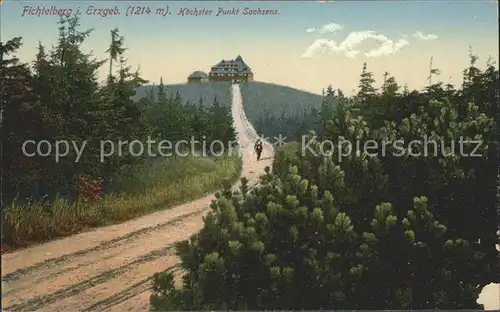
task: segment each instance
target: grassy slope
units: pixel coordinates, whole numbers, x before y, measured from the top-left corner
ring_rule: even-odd
[[[135,168],[116,181],[123,191],[118,194],[112,194],[104,197],[101,201],[90,203],[72,204],[60,199],[49,203],[31,203],[23,205],[14,203],[3,212],[3,232],[5,236],[2,243],[7,245],[7,250],[13,249],[63,236],[74,234],[86,228],[106,225],[128,220],[151,212],[168,208],[197,198],[220,189],[225,181],[236,182],[241,172],[241,159],[236,155],[217,158],[185,157],[159,160],[153,166]]]
[[[220,103],[226,105],[231,105],[232,97],[230,88],[231,84],[227,82],[205,82],[203,83],[196,83],[182,84],[166,85],[166,89],[168,93],[172,93],[174,94],[179,91],[184,102],[188,101],[191,103],[198,103],[201,96],[204,105],[211,105],[216,96]],[[138,87],[135,99],[137,100],[145,96],[149,90],[153,87],[156,94],[157,90],[157,86],[147,85],[139,88]]]
[[[306,111],[310,111],[313,107],[320,111],[323,98],[323,96],[285,86],[268,83],[258,82],[240,84],[242,93],[244,110],[250,122],[255,125],[265,116],[269,116],[280,117],[284,114],[288,116],[292,116],[299,112]],[[232,100],[229,82],[204,82],[202,83],[189,83],[170,85],[166,85],[167,92],[172,93],[179,91],[183,99],[188,100],[192,103],[198,103],[201,95],[204,105],[210,106],[216,96],[222,104],[230,105]],[[259,129],[269,136],[273,136],[281,133],[288,137],[293,137],[291,131],[295,133],[303,130],[299,129],[294,130],[279,128],[281,125],[276,125],[280,130]],[[153,88],[155,93],[157,92],[157,86],[148,85],[138,89],[136,99],[143,97]]]
[[[247,116],[251,121],[264,115],[268,115],[281,116],[283,111],[287,114],[292,114],[297,111],[308,110],[313,108],[320,109],[323,96],[292,88],[269,83],[257,82],[251,83],[241,83],[241,87],[243,99],[243,103]],[[183,100],[198,103],[200,97],[203,98],[204,105],[211,105],[215,96],[218,98],[221,104],[231,104],[232,98],[230,87],[231,84],[227,82],[205,82],[203,83],[197,83],[166,85],[166,89],[168,93],[175,93],[179,91]],[[137,90],[136,100],[144,97],[152,87],[157,93],[157,86],[146,85]]]
[[[242,95],[243,99],[243,105],[248,119],[252,122],[266,115],[281,116],[284,111],[286,115],[292,115],[298,111],[306,110],[308,111],[313,108],[320,109],[323,98],[323,96],[283,86],[268,83],[258,82],[246,83],[241,84]]]

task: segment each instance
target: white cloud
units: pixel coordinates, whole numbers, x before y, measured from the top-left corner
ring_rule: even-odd
[[[317,54],[325,53],[329,50],[335,48],[336,45],[334,41],[330,41],[326,39],[316,39],[306,50],[301,56],[303,58],[310,58]]]
[[[434,40],[438,38],[438,36],[433,34],[428,34],[426,35],[419,31],[417,31],[413,36],[422,40]]]
[[[303,58],[310,58],[318,54],[328,54],[326,53],[342,54],[348,58],[354,58],[361,52],[355,48],[368,39],[372,39],[377,41],[380,43],[380,47],[372,50],[364,54],[368,57],[377,57],[397,54],[403,47],[409,44],[408,40],[402,39],[395,43],[386,37],[371,30],[364,30],[362,31],[356,31],[352,32],[339,44],[332,40],[322,39],[318,39],[315,41],[306,50],[301,56]]]
[[[311,33],[316,32],[321,34],[330,33],[335,33],[340,30],[343,29],[343,26],[335,23],[332,23],[324,25],[317,29],[315,28],[310,28],[306,29],[306,32]]]
[[[341,44],[340,43],[340,48],[343,50],[353,50],[353,49],[364,41],[368,39],[373,39],[379,41],[383,41],[381,42],[388,40],[385,36],[377,34],[374,31],[370,30],[366,30],[362,31],[357,31],[351,32]]]
[[[303,58],[311,58],[316,55],[325,54],[330,53],[339,54],[343,53],[347,58],[353,58],[361,52],[355,50],[344,47],[342,44],[338,45],[335,41],[331,40],[323,39],[317,39],[311,44],[301,56]]]
[[[383,56],[394,55],[401,51],[401,50],[404,46],[409,45],[408,41],[404,39],[400,39],[395,44],[392,40],[388,40],[382,43],[380,47],[378,49],[374,49],[366,53],[365,52],[365,56],[374,58]]]
[[[318,31],[318,33],[322,34],[327,33],[335,33],[340,30],[343,29],[343,26],[335,23],[331,23],[329,24],[323,25]]]

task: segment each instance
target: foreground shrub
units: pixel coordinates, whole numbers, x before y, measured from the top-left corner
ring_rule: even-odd
[[[202,230],[176,247],[185,272],[181,289],[174,288],[174,276],[169,272],[157,273],[154,278],[154,292],[150,300],[154,311],[175,310],[341,309],[434,309],[479,308],[476,299],[481,289],[475,281],[476,274],[481,270],[482,253],[476,251],[467,241],[447,235],[447,228],[438,222],[428,208],[426,197],[414,197],[414,204],[402,218],[395,216],[391,203],[382,203],[376,206],[369,230],[363,232],[356,229],[348,215],[340,210],[330,191],[320,192],[317,187],[299,175],[297,166],[281,178],[271,174],[268,167],[259,186],[249,190],[244,179],[240,192],[231,193],[229,188],[218,194]]]
[[[93,179],[86,174],[82,173],[78,173],[76,183],[74,184],[73,189],[74,197],[80,201],[87,202],[92,200],[96,201],[102,199],[102,179]]]

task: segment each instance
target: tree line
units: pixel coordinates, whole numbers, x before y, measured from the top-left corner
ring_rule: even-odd
[[[110,140],[114,142],[138,140],[144,143],[148,137],[161,140],[189,140],[191,136],[203,139],[209,144],[215,139],[227,142],[235,138],[230,112],[230,103],[220,103],[215,98],[213,105],[204,108],[202,103],[185,103],[180,94],[170,94],[161,81],[157,94],[150,94],[138,102],[133,100],[137,88],[148,82],[127,63],[124,37],[120,36],[118,28],[111,30],[107,60],[99,60],[92,54],[85,54],[82,49],[93,30],[80,30],[78,17],[60,19],[57,43],[49,50],[40,42],[34,61],[29,64],[21,62],[16,56],[22,45],[22,37],[17,37],[0,43],[1,97],[1,112],[3,169],[2,178],[3,204],[6,205],[15,198],[22,199],[30,198],[39,199],[45,196],[52,197],[57,194],[75,200],[79,197],[82,180],[89,185],[83,187],[97,186],[97,192],[113,190],[113,177],[140,162],[146,162],[145,157],[135,157],[128,152],[123,155],[114,155],[101,162],[99,158],[100,140]],[[70,150],[70,154],[56,163],[53,157],[28,157],[23,154],[22,145],[28,140],[53,142],[63,140],[88,143],[79,161],[75,162],[75,150]],[[106,81],[98,81],[98,70],[107,65],[109,69]]]
[[[471,53],[469,66],[465,69],[462,85],[458,88],[434,81],[439,71],[431,67],[425,91],[411,91],[400,87],[388,73],[380,91],[375,89],[373,76],[364,64],[357,96],[347,99],[337,90],[329,89],[318,117],[322,139],[337,143],[342,140],[364,143],[403,140],[421,140],[424,135],[439,142],[445,142],[445,151],[423,157],[413,157],[409,152],[423,152],[423,145],[411,151],[406,147],[402,156],[394,156],[392,147],[386,148],[385,154],[351,153],[340,160],[317,139],[310,145],[311,151],[304,153],[300,142],[289,143],[276,152],[272,171],[267,167],[258,187],[250,188],[245,181],[237,194],[226,189],[219,192],[201,231],[176,246],[184,273],[182,287],[174,287],[174,275],[168,272],[156,273],[151,304],[154,310],[194,310],[405,309],[481,309],[476,300],[483,287],[492,282],[499,282],[498,251],[495,246],[498,242],[498,126],[495,113],[499,102],[498,71],[490,60],[484,70],[477,66],[477,57]],[[461,139],[481,141],[480,157],[468,157],[450,150],[451,143]],[[466,143],[463,150],[469,154],[476,145]],[[319,133],[305,133],[309,140]]]
[[[310,130],[320,131],[320,126],[319,121],[320,111],[314,109],[308,110],[302,110],[301,112],[297,112],[289,116],[283,112],[281,116],[277,116],[269,114],[264,115],[259,118],[254,120],[252,124],[257,132],[264,134],[264,136],[269,138],[278,137],[280,134],[287,137],[287,140],[300,140],[302,134]]]

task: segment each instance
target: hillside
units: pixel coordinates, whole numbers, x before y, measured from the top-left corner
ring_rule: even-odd
[[[277,137],[280,135],[284,136],[289,140],[298,140],[302,134],[311,130],[320,131],[317,127],[319,124],[319,115],[324,97],[320,95],[284,86],[274,84],[259,82],[241,84],[242,95],[243,99],[243,105],[247,116],[257,132],[267,137]]]
[[[314,108],[319,110],[323,99],[321,95],[311,93],[299,90],[289,87],[282,86],[274,84],[259,82],[254,82],[250,83],[245,83],[241,84],[241,88],[243,100],[243,105],[248,118],[252,122],[264,116],[281,116],[283,112],[288,116],[304,110],[308,111]]]
[[[304,110],[308,111],[313,108],[320,109],[323,96],[285,86],[261,82],[253,82],[251,83],[241,83],[241,89],[244,107],[248,118],[252,121],[263,116],[282,116],[283,112],[288,116]],[[190,102],[198,102],[201,97],[205,104],[211,104],[215,96],[217,97],[222,104],[231,103],[230,83],[226,82],[205,82],[201,83],[190,83],[166,85],[167,93],[175,93],[179,91],[183,99]],[[147,95],[153,87],[155,95],[157,92],[157,85],[146,85],[138,88],[135,98],[137,100]]]
[[[318,122],[317,112],[321,110],[323,96],[281,85],[261,82],[240,83],[245,113],[247,117],[257,131],[268,137],[283,135],[290,139],[296,139],[302,132],[310,130],[318,130],[315,126]],[[190,83],[166,85],[167,92],[175,94],[178,90],[184,101],[198,103],[201,97],[205,106],[210,105],[216,96],[221,104],[231,104],[230,82],[204,82],[202,83]],[[153,92],[156,96],[158,89],[157,84],[138,87],[135,101]]]
[[[203,105],[211,105],[216,96],[221,104],[227,105],[231,105],[231,100],[230,83],[226,82],[205,82],[203,83],[175,84],[171,85],[166,85],[167,92],[175,94],[178,90],[181,95],[182,99],[191,103],[198,103],[201,97],[203,100]],[[153,89],[154,94],[157,94],[158,85],[146,85],[138,88],[136,93],[135,100],[138,100],[144,97]]]
[[[267,137],[273,137],[281,134],[292,140],[297,138],[301,133],[310,130],[317,130],[318,118],[317,112],[321,110],[321,105],[324,98],[320,95],[276,84],[260,82],[240,83],[243,102],[243,106],[247,117],[257,131]],[[211,105],[215,96],[223,104],[227,105],[231,103],[230,82],[203,82],[201,83],[190,83],[165,85],[167,92],[175,94],[178,90],[184,102],[198,103],[201,98],[205,107]],[[138,88],[135,100],[142,98],[153,92],[156,96],[158,89],[158,85],[146,85]]]

